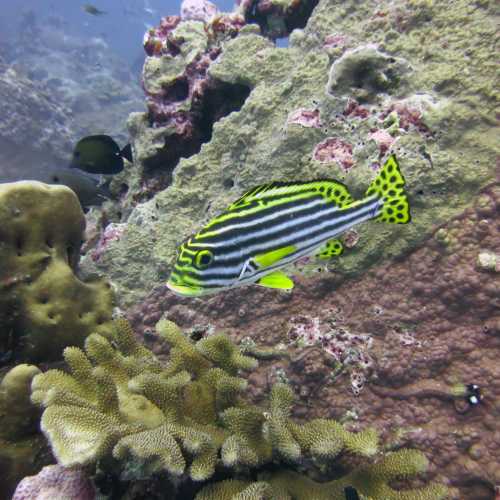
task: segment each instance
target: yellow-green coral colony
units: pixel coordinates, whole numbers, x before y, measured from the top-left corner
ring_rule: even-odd
[[[276,182],[259,186],[247,192],[197,233],[180,246],[176,263],[167,284],[171,290],[180,295],[197,296],[251,283],[257,283],[261,286],[290,290],[294,282],[279,269],[295,262],[302,257],[313,254],[324,260],[342,253],[342,244],[335,238],[357,224],[372,219],[390,223],[403,224],[410,221],[409,206],[404,188],[405,183],[394,154],[386,162],[376,178],[369,187],[363,199],[354,202],[345,185],[337,181],[325,180],[286,183]]]
[[[157,326],[158,335],[171,345],[169,363],[164,367],[149,350],[138,344],[127,322],[119,319],[115,324],[115,335],[112,342],[97,334],[87,337],[84,351],[75,347],[65,348],[64,355],[69,371],[52,370],[36,375],[32,383],[32,402],[44,408],[41,425],[57,459],[64,466],[90,465],[111,456],[123,464],[131,460],[142,462],[148,473],[161,472],[176,476],[187,474],[193,481],[208,481],[219,466],[242,471],[272,463],[298,463],[308,458],[328,463],[344,451],[371,458],[377,451],[377,433],[370,429],[355,433],[347,432],[340,423],[327,419],[317,419],[300,425],[290,418],[294,396],[289,386],[279,383],[272,388],[267,408],[262,409],[245,401],[243,394],[247,384],[239,375],[240,371],[254,368],[258,361],[246,355],[223,334],[214,334],[195,342],[191,341],[171,322],[162,319]],[[315,499],[336,499],[345,486],[352,483],[365,498],[403,499],[387,483],[396,477],[407,477],[426,468],[426,460],[420,452],[401,450],[333,482],[320,485],[301,475],[286,471],[286,467],[253,483],[247,480],[208,484],[198,493],[197,500],[217,500],[240,498],[314,498],[306,493],[313,491]],[[444,497],[443,487],[431,485],[427,488],[403,492],[407,499],[436,500]]]
[[[83,345],[84,340],[92,331],[106,336],[111,328],[111,313],[113,305],[113,297],[109,285],[100,280],[85,283],[77,277],[75,273],[80,255],[80,248],[84,237],[85,217],[77,197],[70,189],[64,186],[53,186],[33,181],[22,181],[11,183],[0,184],[0,303],[0,316],[2,323],[0,334],[0,350],[12,350],[16,359],[35,361],[47,361],[59,359],[63,348],[69,345]],[[13,340],[9,338],[9,332],[13,333]]]

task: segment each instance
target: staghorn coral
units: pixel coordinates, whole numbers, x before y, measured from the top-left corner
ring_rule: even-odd
[[[0,313],[1,328],[0,347],[5,351],[12,350],[15,357],[32,360],[52,360],[58,358],[63,348],[69,345],[81,345],[88,334],[95,331],[104,335],[108,335],[112,304],[112,296],[109,285],[99,280],[85,283],[75,276],[85,224],[84,214],[76,196],[70,189],[63,186],[51,186],[33,181],[22,181],[0,185],[0,217],[3,222],[0,231]]]
[[[158,334],[171,345],[169,362],[164,368],[151,352],[137,343],[129,324],[124,320],[116,320],[115,335],[112,342],[97,334],[90,335],[85,342],[85,352],[75,347],[67,347],[63,353],[70,373],[54,370],[35,376],[32,385],[32,402],[45,408],[40,424],[60,464],[66,466],[84,466],[112,456],[123,465],[132,461],[141,463],[147,474],[164,470],[173,476],[188,476],[195,481],[205,481],[212,477],[218,466],[239,470],[263,466],[277,460],[289,463],[299,463],[308,457],[320,462],[329,463],[343,451],[369,458],[377,452],[377,432],[369,429],[353,434],[333,420],[317,419],[304,424],[295,423],[290,417],[294,398],[292,390],[286,384],[276,384],[271,391],[268,412],[246,402],[241,395],[248,383],[238,375],[240,370],[256,368],[256,360],[243,354],[224,334],[214,334],[193,343],[171,322],[162,319],[157,326]],[[263,484],[251,486],[252,491],[270,489]],[[379,482],[386,478],[379,475]]]

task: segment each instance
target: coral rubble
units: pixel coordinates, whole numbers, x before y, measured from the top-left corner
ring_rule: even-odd
[[[90,335],[85,342],[85,352],[75,347],[65,348],[64,355],[70,373],[52,369],[34,377],[31,400],[44,408],[41,425],[60,464],[73,467],[104,462],[112,457],[124,466],[129,462],[142,465],[143,474],[162,472],[200,482],[210,480],[218,468],[234,469],[241,475],[245,468],[259,468],[273,462],[282,463],[281,472],[272,476],[267,487],[263,482],[251,487],[248,482],[232,482],[206,486],[197,498],[226,498],[228,487],[234,496],[243,489],[277,488],[295,495],[314,484],[304,476],[286,472],[285,464],[299,464],[308,458],[320,463],[329,464],[343,452],[371,458],[377,451],[377,433],[369,429],[352,433],[333,420],[317,419],[300,425],[290,417],[294,394],[286,384],[275,384],[271,391],[268,407],[265,411],[248,403],[242,394],[247,385],[238,372],[256,367],[256,360],[243,354],[224,334],[214,334],[193,342],[172,323],[163,319],[157,326],[158,335],[171,345],[169,363],[164,367],[151,352],[137,342],[126,320],[116,320],[113,342],[97,334]],[[363,495],[384,495],[388,498],[398,498],[387,483],[395,477],[410,476],[425,469],[427,461],[419,452],[399,451],[374,464],[359,468],[347,476],[332,483],[312,486],[321,494],[320,498],[333,498],[347,484],[354,484]],[[444,498],[445,490],[441,485],[431,485],[423,489],[405,492],[406,498]]]
[[[0,185],[0,216],[2,223],[0,230],[0,309],[1,333],[0,344],[4,352],[10,351],[15,359],[52,360],[59,358],[63,348],[69,345],[81,345],[88,334],[97,331],[103,335],[108,334],[112,307],[112,295],[109,285],[99,280],[83,283],[75,274],[80,255],[85,219],[79,201],[70,189],[62,186],[50,186],[38,182],[23,181]]]

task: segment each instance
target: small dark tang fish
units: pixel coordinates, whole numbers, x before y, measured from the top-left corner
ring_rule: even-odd
[[[82,7],[85,12],[92,15],[97,16],[102,15],[107,13],[103,11],[98,9],[98,8],[91,4],[84,4]]]
[[[410,221],[409,206],[404,188],[405,182],[394,155],[387,160],[361,200],[353,200],[346,186],[336,180],[318,180],[307,182],[275,182],[256,187],[247,192],[197,233],[180,246],[177,259],[167,285],[175,293],[186,296],[197,296],[251,283],[256,283],[262,286],[290,290],[294,282],[280,270],[304,256],[313,255],[326,259],[342,253],[343,247],[337,236],[354,226],[370,219],[397,224],[404,224]]]
[[[132,162],[131,146],[128,144],[121,150],[116,142],[110,137],[106,135],[91,135],[80,140],[75,147],[72,158],[71,167],[80,169],[93,174],[115,174],[121,172],[124,166],[123,157]]]

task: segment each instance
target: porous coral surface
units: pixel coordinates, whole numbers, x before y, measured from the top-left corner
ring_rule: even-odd
[[[151,326],[163,314],[182,325],[198,324],[198,330],[213,328],[221,329],[238,340],[249,334],[255,343],[279,349],[281,343],[287,356],[273,362],[272,370],[260,368],[248,378],[257,402],[270,383],[284,376],[295,386],[300,399],[294,415],[340,418],[353,427],[370,422],[379,429],[388,448],[403,444],[417,447],[429,454],[431,474],[455,488],[453,498],[467,499],[492,498],[492,487],[500,482],[499,463],[500,372],[497,360],[500,346],[500,275],[497,269],[477,258],[483,254],[500,255],[500,183],[493,183],[479,193],[470,207],[447,223],[436,227],[421,247],[402,259],[376,267],[361,278],[344,283],[334,272],[299,280],[291,295],[254,287],[224,293],[209,299],[181,299],[160,288],[132,312],[131,317],[148,340]],[[318,319],[300,322],[302,334],[316,338],[322,325],[333,322],[336,330],[343,328],[359,339],[365,334],[371,337],[370,357],[374,362],[365,372],[367,380],[359,396],[353,394],[350,368],[340,367],[326,345],[292,345],[300,318]],[[476,407],[469,407],[465,399],[455,396],[456,385],[478,383],[485,399]],[[359,342],[353,342],[350,347],[359,351]]]
[[[17,487],[12,500],[48,500],[52,499],[77,500],[95,500],[95,489],[92,483],[82,470],[76,469],[67,469],[59,465],[50,465],[43,468],[37,475],[24,478]]]
[[[160,190],[150,201],[138,204],[129,216],[121,238],[110,242],[97,263],[87,258],[84,265],[88,272],[105,272],[120,290],[120,300],[125,306],[144,297],[153,285],[162,283],[168,275],[179,243],[250,187],[273,180],[307,180],[313,178],[335,178],[343,181],[357,198],[362,195],[375,175],[374,171],[391,151],[397,154],[408,185],[414,223],[405,227],[366,224],[360,230],[364,243],[342,257],[337,271],[344,276],[356,276],[383,260],[403,254],[426,239],[436,225],[463,211],[479,188],[494,177],[496,147],[494,103],[498,96],[494,85],[493,38],[496,30],[492,2],[460,2],[430,1],[366,2],[321,0],[313,10],[304,29],[295,29],[290,35],[288,48],[279,48],[253,24],[242,25],[242,11],[205,22],[167,18],[150,33],[159,40],[145,64],[143,78],[150,106],[149,113],[132,115],[128,120],[141,179],[128,195],[140,201]],[[320,128],[287,119],[303,108],[317,114]],[[219,114],[217,96],[235,104]],[[317,158],[314,154],[320,144],[332,145]]]
[[[69,345],[82,345],[86,336],[96,330],[104,335],[108,332],[113,300],[109,285],[100,280],[83,282],[76,275],[85,222],[84,215],[77,197],[69,188],[62,186],[53,186],[33,181],[0,184],[0,217],[2,221],[0,233],[0,346],[5,355],[9,352],[12,358],[45,361],[59,359],[63,348]]]

